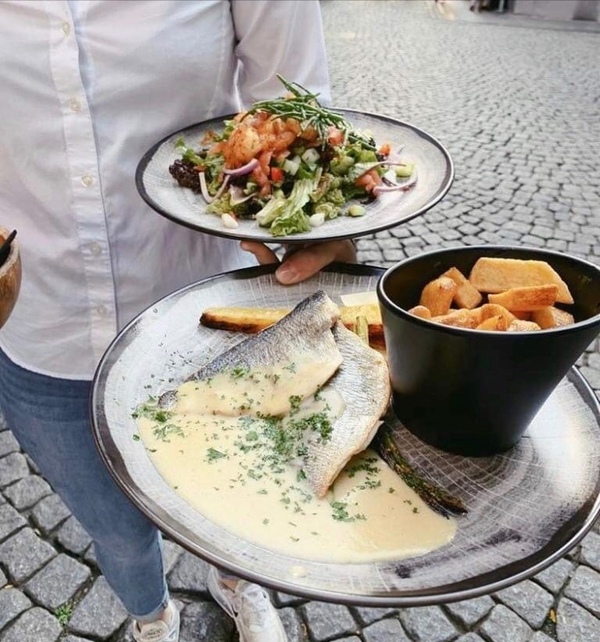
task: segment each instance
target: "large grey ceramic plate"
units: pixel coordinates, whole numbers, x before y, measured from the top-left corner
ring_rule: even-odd
[[[418,179],[416,185],[406,192],[395,192],[383,194],[366,206],[367,212],[363,217],[340,217],[308,232],[284,237],[286,242],[303,242],[357,237],[395,226],[424,213],[441,200],[451,186],[454,175],[453,165],[449,154],[439,142],[423,131],[406,123],[383,116],[350,110],[336,109],[358,129],[370,130],[378,143],[389,142],[394,149],[403,148],[399,158],[415,163]],[[226,116],[188,127],[170,135],[153,146],[142,158],[136,171],[136,184],[141,196],[151,207],[164,216],[180,224],[214,235],[267,242],[279,242],[281,237],[275,238],[253,220],[240,221],[237,229],[226,229],[219,217],[206,212],[206,205],[201,195],[180,186],[171,176],[168,169],[170,164],[180,156],[173,143],[182,137],[188,146],[197,147],[204,134],[210,129],[219,131]]]
[[[228,532],[199,514],[165,483],[152,464],[141,441],[134,440],[137,429],[130,413],[150,394],[156,395],[177,385],[207,361],[243,338],[237,334],[200,327],[197,319],[208,306],[290,306],[318,289],[323,289],[337,302],[341,294],[374,289],[382,269],[363,266],[337,266],[299,285],[284,288],[276,283],[270,267],[252,268],[225,274],[193,285],[168,296],[144,312],[123,331],[106,352],[94,379],[92,402],[95,435],[105,461],[118,483],[144,513],[175,541],[206,560],[275,589],[320,600],[377,606],[433,604],[469,598],[500,589],[538,572],[572,548],[591,527],[600,510],[600,409],[593,393],[575,369],[563,380],[543,407],[519,445],[503,455],[487,458],[469,458],[445,454],[419,441],[391,416],[398,445],[415,467],[463,500],[470,512],[459,520],[456,538],[445,547],[427,555],[400,561],[359,564],[333,564],[313,563],[270,552]]]

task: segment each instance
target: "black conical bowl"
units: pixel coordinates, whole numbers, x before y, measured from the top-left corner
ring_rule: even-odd
[[[435,251],[407,259],[388,269],[379,281],[377,291],[381,309],[393,391],[393,409],[405,426],[422,440],[449,452],[473,456],[487,456],[507,450],[519,440],[544,402],[600,331],[600,268],[590,262],[560,253],[532,248],[497,246],[472,246]],[[575,301],[574,305],[562,306],[574,315],[576,323],[570,326],[531,332],[487,332],[447,326],[419,318],[406,312],[418,303],[422,287],[454,265],[467,277],[476,260],[482,256],[546,261],[556,270],[569,287]]]

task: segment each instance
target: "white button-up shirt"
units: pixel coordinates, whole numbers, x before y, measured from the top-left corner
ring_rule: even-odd
[[[203,120],[238,111],[242,104],[283,94],[276,73],[307,86],[328,100],[328,79],[318,2],[279,0],[126,1],[4,0],[0,5],[0,225],[18,231],[23,267],[22,291],[12,316],[0,332],[0,347],[19,365],[42,374],[74,379],[91,379],[98,361],[118,330],[146,307],[173,290],[207,276],[253,263],[253,258],[240,250],[237,242],[204,235],[164,219],[144,204],[135,187],[134,173],[141,156],[154,143],[171,132]]]

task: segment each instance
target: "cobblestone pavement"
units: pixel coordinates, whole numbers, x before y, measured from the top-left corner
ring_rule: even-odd
[[[427,214],[409,224],[359,241],[361,261],[385,265],[425,250],[456,245],[499,242],[552,248],[600,262],[600,178],[597,168],[600,145],[598,56],[600,52],[600,35],[588,25],[560,24],[468,12],[465,1],[448,0],[441,9],[429,0],[398,1],[322,1],[331,64],[334,104],[382,113],[410,122],[438,137],[450,151],[456,164],[456,180],[447,198]],[[126,613],[97,570],[88,537],[24,454],[9,431],[0,424],[0,641],[5,642],[79,642],[92,641],[127,642],[131,640]],[[291,642],[455,642],[546,642],[600,642],[600,526],[598,522],[577,548],[543,572],[499,593],[455,604],[405,609],[350,608],[274,594]],[[232,642],[237,639],[230,622],[207,596],[205,564],[169,541],[165,550],[170,587],[183,608],[181,641]],[[577,364],[596,391],[600,388],[600,352],[596,341]]]

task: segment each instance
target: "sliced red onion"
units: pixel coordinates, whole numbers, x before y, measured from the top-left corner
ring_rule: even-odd
[[[234,185],[229,186],[230,202],[232,206],[240,204],[245,202],[252,198],[255,194],[253,193],[246,195],[241,187]]]
[[[214,197],[210,195],[208,189],[204,172],[200,172],[199,177],[201,193],[205,201],[210,204],[214,200],[220,198],[227,186],[229,182],[229,176],[225,176],[224,180]]]
[[[374,196],[378,196],[380,193],[384,193],[398,191],[405,191],[411,188],[417,181],[416,171],[415,174],[410,180],[400,184],[390,185],[378,185],[373,188],[372,192]]]
[[[249,173],[256,168],[260,164],[256,158],[252,158],[249,162],[242,166],[238,168],[234,169],[223,169],[224,174],[229,175],[235,177],[244,175]]]

